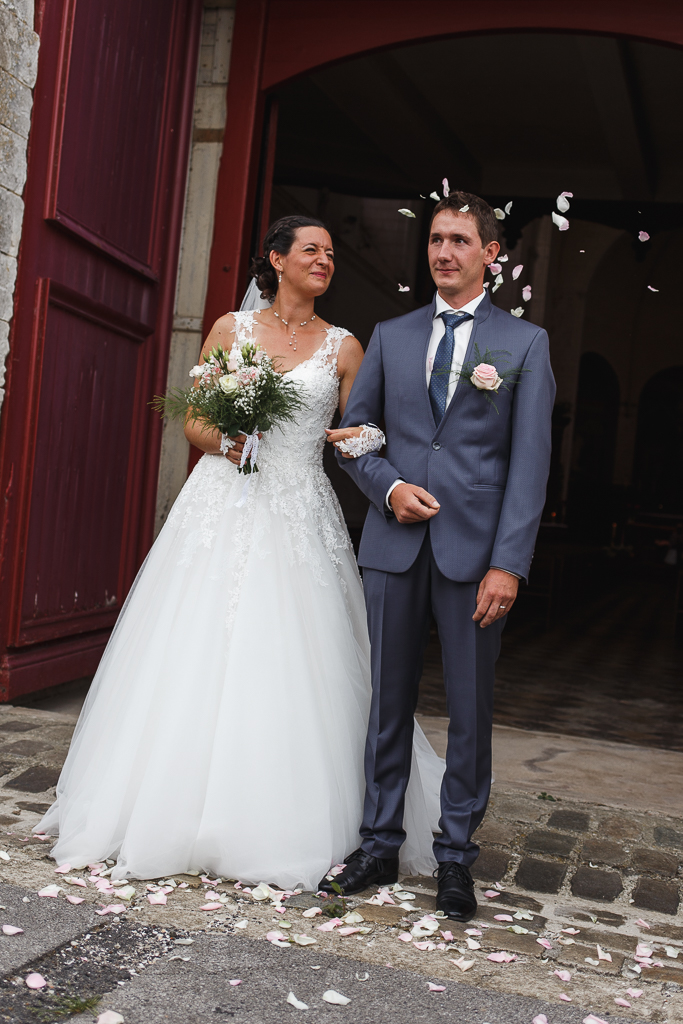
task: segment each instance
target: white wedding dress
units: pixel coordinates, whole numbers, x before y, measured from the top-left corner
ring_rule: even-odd
[[[156,878],[196,868],[247,882],[314,889],[325,872],[358,846],[364,789],[363,754],[370,697],[369,647],[362,587],[340,506],[321,464],[325,435],[338,403],[337,352],[348,331],[329,327],[321,349],[288,373],[303,387],[306,406],[297,421],[263,435],[256,473],[247,478],[222,456],[204,455],[186,482],[125,603],[86,700],[57,789],[57,799],[35,830],[60,836],[52,852],[57,862],[79,867],[111,857],[117,860],[111,877]],[[412,774],[408,789],[402,867],[405,873],[426,873],[436,866],[430,846],[439,815],[439,789],[444,766],[416,724]],[[238,342],[251,340],[253,313],[235,313]],[[245,504],[237,506],[249,479]]]

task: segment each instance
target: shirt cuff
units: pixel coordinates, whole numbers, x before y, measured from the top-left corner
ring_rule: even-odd
[[[505,572],[519,580],[523,580],[523,577],[518,575],[511,571],[498,566],[493,566],[493,564],[490,568]]]
[[[406,482],[401,478],[396,479],[387,492],[385,499],[385,503],[387,511],[393,514],[393,510],[390,503],[389,499],[394,489],[400,484]]]

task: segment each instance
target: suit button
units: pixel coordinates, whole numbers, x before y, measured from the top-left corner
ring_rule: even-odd
[[[433,450],[437,451],[441,449],[441,444],[436,441],[432,443],[432,446]]]

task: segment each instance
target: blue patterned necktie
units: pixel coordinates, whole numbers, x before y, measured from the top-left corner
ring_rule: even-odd
[[[465,321],[473,318],[472,314],[461,312],[442,312],[439,316],[443,319],[445,326],[445,332],[440,341],[434,358],[429,386],[429,395],[436,426],[440,424],[445,412],[454,350],[454,328]]]

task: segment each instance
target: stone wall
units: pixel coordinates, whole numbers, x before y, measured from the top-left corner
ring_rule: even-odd
[[[36,80],[39,38],[33,30],[33,0],[0,0],[0,407],[4,397],[5,362],[9,351],[9,332],[13,311],[14,292],[24,207],[22,197],[27,171],[27,153],[32,104],[32,90]]]
[[[193,138],[188,177],[167,387],[184,387],[189,383],[188,370],[197,360],[204,334],[202,321],[207,285],[209,259],[213,233],[215,198],[227,111],[226,99],[234,19],[234,0],[207,0],[204,10],[193,128]],[[180,422],[166,420],[164,426],[158,484],[155,535],[159,532],[187,476],[189,448]]]

